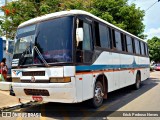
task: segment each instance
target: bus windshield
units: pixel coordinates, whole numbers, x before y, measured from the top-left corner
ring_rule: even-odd
[[[33,53],[31,53],[34,46],[36,46],[40,52],[40,53],[48,64],[51,63],[63,62],[62,63],[68,62],[72,62],[72,35],[73,21],[73,17],[69,16],[71,17],[63,17],[50,20],[41,22],[36,24],[36,25],[29,26],[22,28],[18,29],[17,34],[15,47],[14,54],[17,54],[27,52],[27,54]],[[28,60],[27,61],[28,58],[24,61],[22,65],[33,64],[41,64],[43,63],[38,53],[34,50],[34,56],[32,56],[32,59]]]

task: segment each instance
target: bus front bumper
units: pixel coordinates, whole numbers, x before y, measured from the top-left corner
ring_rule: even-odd
[[[44,102],[53,102],[70,103],[75,103],[77,102],[76,97],[76,90],[72,82],[70,83],[24,83],[14,83],[12,84],[13,88],[13,90],[15,93],[16,97],[24,99],[28,99],[29,100],[34,101],[33,97],[38,96],[42,98]],[[48,92],[48,95],[40,95],[42,94],[38,92],[42,92],[43,91]],[[26,95],[26,90],[29,91]]]

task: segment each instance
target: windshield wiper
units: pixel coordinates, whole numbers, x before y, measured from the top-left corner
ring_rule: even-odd
[[[34,45],[33,50],[35,49],[35,50],[40,58],[44,64],[45,66],[49,66],[49,65],[44,58],[36,45],[35,47]]]
[[[32,52],[33,55],[34,48],[40,58],[44,64],[45,66],[49,66],[49,65],[44,58],[41,53],[37,46],[34,46]],[[38,36],[40,33],[40,32],[39,30],[36,36],[35,41],[36,43]]]

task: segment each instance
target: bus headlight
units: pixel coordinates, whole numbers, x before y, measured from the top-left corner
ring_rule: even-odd
[[[50,78],[50,82],[53,83],[62,83],[71,82],[71,78],[69,77],[66,77],[62,78]]]
[[[18,78],[12,78],[12,82],[21,82],[20,79],[21,78],[16,77]]]

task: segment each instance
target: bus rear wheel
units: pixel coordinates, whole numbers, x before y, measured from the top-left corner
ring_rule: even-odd
[[[137,74],[136,77],[136,82],[134,86],[137,91],[140,87],[141,83],[140,74]]]
[[[95,85],[94,92],[94,97],[89,101],[91,106],[95,108],[97,108],[101,106],[103,102],[103,97],[104,95],[103,90],[103,86],[101,82],[99,81],[97,81]]]

